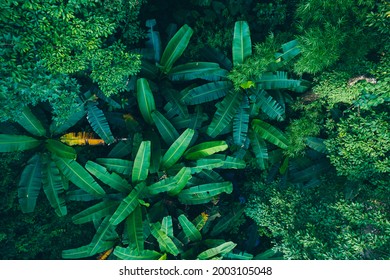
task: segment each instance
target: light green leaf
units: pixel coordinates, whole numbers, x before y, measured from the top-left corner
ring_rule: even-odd
[[[30,109],[26,106],[18,117],[17,122],[30,133],[36,136],[45,136],[46,134],[46,130],[36,116],[32,113]]]
[[[135,158],[133,166],[132,177],[132,182],[135,183],[140,182],[146,179],[148,175],[149,171],[151,155],[151,142],[149,141],[142,141]]]
[[[193,138],[195,131],[192,129],[187,128],[177,139],[176,139],[166,152],[163,157],[161,163],[161,165],[163,169],[167,169],[174,165],[180,158],[184,153],[187,148],[191,142]]]
[[[283,132],[271,125],[258,119],[254,119],[252,122],[252,127],[255,132],[256,133],[262,138],[275,145],[283,149],[287,148],[289,144],[288,140]]]
[[[144,251],[144,243],[143,228],[142,211],[141,206],[137,206],[129,215],[126,219],[125,224],[125,228],[129,241],[129,248],[136,250],[134,251],[140,254]]]
[[[225,81],[216,81],[199,86],[191,89],[182,99],[183,102],[188,105],[194,105],[209,102],[224,97],[229,91],[232,87],[231,82]]]
[[[106,144],[110,144],[114,142],[115,140],[113,136],[110,128],[106,118],[102,110],[98,108],[95,104],[91,103],[87,103],[87,118],[89,123],[90,123],[92,128],[101,139],[103,139]]]
[[[192,222],[189,221],[187,217],[183,214],[181,214],[178,218],[180,224],[186,236],[189,240],[194,242],[202,239],[202,235]]]
[[[77,155],[77,154],[74,148],[64,144],[62,142],[55,140],[51,139],[47,139],[45,145],[48,150],[59,157],[71,159],[76,159]]]
[[[164,142],[170,145],[179,137],[179,134],[176,129],[159,111],[155,110],[156,111],[153,111],[151,115],[154,122]]]
[[[197,256],[197,259],[204,260],[210,259],[219,255],[219,256],[223,256],[222,257],[229,253],[238,245],[230,241],[228,242],[226,242],[218,246],[207,250],[201,253]]]
[[[213,183],[200,185],[189,188],[181,191],[178,196],[180,202],[184,204],[194,205],[197,204],[201,204],[209,202],[216,196],[224,192],[230,194],[233,190],[233,186],[231,182],[223,182],[219,183]]]
[[[30,136],[20,135],[0,134],[0,152],[11,152],[22,151],[32,149],[40,145],[41,141],[31,137]]]
[[[150,250],[144,250],[140,252],[136,250],[132,250],[129,248],[125,248],[117,246],[114,251],[115,252],[112,253],[120,259],[125,260],[158,260],[161,256],[162,254],[158,252]]]
[[[154,97],[149,85],[148,81],[144,78],[141,78],[137,80],[137,90],[136,95],[138,104],[141,114],[146,122],[149,124],[153,124],[153,120],[151,114],[156,108]]]
[[[72,218],[73,223],[77,224],[81,224],[89,222],[91,222],[94,220],[98,220],[102,218],[107,216],[112,215],[117,208],[120,202],[116,201],[105,200],[89,207],[75,215]]]
[[[229,148],[225,141],[210,141],[208,142],[204,142],[194,146],[189,149],[185,152],[184,157],[189,160],[195,160],[206,157],[208,156],[225,150]]]
[[[168,74],[170,71],[173,65],[177,60],[182,55],[188,44],[193,33],[193,30],[187,25],[185,25],[180,28],[168,43],[162,55],[160,62],[162,72]]]
[[[233,57],[233,62],[234,66],[236,66],[240,64],[243,64],[245,60],[246,59],[252,55],[252,45],[251,41],[249,25],[246,21],[237,21],[235,24],[234,30],[233,43],[232,53]]]

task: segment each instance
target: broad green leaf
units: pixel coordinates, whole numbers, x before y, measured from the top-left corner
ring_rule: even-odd
[[[131,175],[132,170],[133,166],[133,162],[132,161],[116,158],[98,158],[97,157],[96,162],[106,167],[108,171],[113,172],[115,172],[123,175],[127,177]]]
[[[132,149],[132,145],[133,145],[131,140],[124,140],[126,141],[121,141],[116,144],[115,145],[110,152],[109,151],[108,157],[113,158],[121,158],[127,156],[131,153]]]
[[[187,94],[181,100],[186,104],[190,105],[194,105],[209,102],[224,97],[229,91],[232,87],[231,83],[227,81],[216,81],[199,86],[189,90]]]
[[[40,154],[36,154],[31,157],[28,161],[26,166],[23,171],[18,185],[19,186],[18,191],[19,204],[23,213],[28,213],[33,212],[35,207],[37,198],[39,194],[42,184],[42,160]]]
[[[62,252],[62,258],[65,259],[75,259],[86,258],[90,256],[91,256],[90,253],[91,248],[90,244],[76,248],[64,250]]]
[[[276,74],[269,72],[264,73],[259,77],[255,80],[256,83],[259,89],[269,90],[280,89],[293,89],[300,86],[300,80],[288,79],[287,74],[287,72],[279,71],[277,71]]]
[[[209,170],[205,169],[198,172],[197,176],[200,178],[205,180],[205,182],[223,182],[224,180],[222,176],[220,175],[215,171],[213,170]]]
[[[167,192],[175,188],[177,183],[177,182],[174,177],[169,177],[169,178],[161,180],[147,187],[148,193],[151,195],[156,195],[163,192]]]
[[[321,153],[327,153],[327,149],[325,144],[324,143],[324,139],[319,138],[315,137],[307,137],[306,140],[306,145],[313,149],[313,150],[317,151]]]
[[[153,236],[157,239],[161,251],[169,253],[175,256],[177,256],[180,252],[179,250],[170,237],[155,224],[152,224],[151,228],[151,232]]]
[[[271,119],[275,119],[279,121],[280,121],[284,120],[284,116],[285,112],[283,108],[272,96],[268,95],[266,91],[262,90],[257,94],[256,99],[256,103],[259,108]]]
[[[126,198],[124,198],[113,215],[112,216],[110,220],[110,224],[117,225],[128,217],[134,210],[139,204],[138,200],[141,196],[145,188],[145,184],[146,183],[142,182],[135,187]]]
[[[142,141],[135,158],[133,166],[132,177],[132,182],[135,183],[140,182],[146,179],[148,175],[149,171],[151,155],[151,142],[149,141]]]
[[[41,141],[36,139],[29,136],[22,135],[0,134],[0,152],[11,152],[22,151],[32,149],[40,145]]]
[[[247,135],[249,127],[249,103],[248,98],[245,97],[242,101],[233,119],[233,139],[234,143],[240,146],[244,145],[247,139]]]
[[[109,222],[110,220],[110,216],[108,216],[104,218],[104,219],[101,223],[96,232],[90,244],[90,251],[89,253],[91,256],[104,251],[113,247],[115,243],[115,238],[117,238],[117,234],[115,231],[115,226]]]
[[[93,178],[79,163],[72,159],[67,159],[59,157],[53,155],[53,158],[57,166],[62,173],[74,184],[85,191],[95,196],[99,197],[105,194],[105,192],[102,188]]]
[[[162,221],[161,226],[161,230],[170,237],[172,238],[174,237],[173,232],[173,226],[172,217],[170,216],[165,216]]]
[[[137,80],[137,91],[136,93],[137,101],[141,114],[146,122],[149,124],[153,124],[153,120],[151,114],[156,108],[154,97],[149,85],[148,81],[144,78],[141,78]]]
[[[254,119],[252,122],[252,127],[255,132],[256,133],[262,138],[275,145],[283,149],[285,149],[288,147],[289,143],[284,133],[275,127],[263,121],[258,119]]]
[[[229,126],[241,103],[243,96],[240,91],[232,91],[219,103],[216,105],[217,109],[211,122],[207,129],[207,133],[210,137],[214,138],[220,134],[225,128]]]
[[[253,131],[251,131],[249,135],[251,143],[250,143],[256,158],[256,161],[260,169],[265,170],[267,166],[268,156],[268,152],[266,144],[264,140],[258,134]]]
[[[67,215],[67,208],[65,202],[65,192],[61,175],[59,170],[53,161],[49,160],[49,161],[45,163],[42,171],[42,175],[43,189],[45,194],[49,201],[51,206],[55,209],[56,214],[61,217]]]
[[[245,252],[235,253],[231,252],[226,255],[225,256],[226,259],[237,260],[251,260],[253,259],[253,255]]]
[[[112,215],[113,213],[117,208],[119,204],[119,202],[117,201],[105,200],[89,207],[73,216],[72,219],[73,223],[77,224],[81,224],[89,222],[91,222],[94,220],[98,220],[104,217]]]
[[[38,119],[31,111],[28,106],[24,106],[23,110],[19,116],[18,117],[17,122],[25,129],[30,133],[36,136],[45,136],[46,134],[46,130]]]
[[[125,228],[127,235],[129,243],[129,248],[133,249],[139,254],[141,254],[144,250],[144,243],[143,228],[142,211],[141,206],[137,206],[129,215],[126,219],[125,224]]]
[[[93,175],[105,184],[116,190],[120,191],[121,192],[126,192],[130,191],[131,187],[126,180],[121,177],[117,174],[113,172],[114,173],[109,173],[105,167],[96,163],[92,161],[87,161],[85,168]]]
[[[244,208],[242,206],[242,208],[232,211],[221,218],[218,221],[214,226],[210,234],[212,236],[220,236],[221,233],[227,230],[230,230],[232,227],[240,218],[244,212]]]
[[[222,169],[243,169],[246,167],[246,163],[245,160],[229,156],[226,156],[226,157],[223,161]]]
[[[156,111],[153,111],[151,115],[154,122],[164,142],[170,145],[179,137],[179,134],[176,129],[159,111],[155,110]]]
[[[180,224],[186,236],[189,240],[194,242],[202,239],[202,235],[201,234],[194,224],[188,220],[188,218],[183,214],[181,214],[178,218]]]
[[[113,136],[110,128],[106,118],[102,110],[98,108],[95,104],[91,103],[87,103],[87,117],[88,121],[91,125],[92,128],[100,138],[104,140],[105,143],[110,144],[114,142],[115,140]]]
[[[225,141],[210,141],[208,142],[204,142],[194,146],[189,149],[185,152],[184,157],[189,160],[195,160],[206,157],[213,154],[223,151],[225,151],[228,147],[228,146]]]
[[[144,250],[140,252],[136,250],[132,250],[129,248],[125,248],[117,246],[114,251],[113,254],[119,258],[119,259],[126,260],[157,260],[161,257],[161,253],[155,251],[149,250]]]
[[[193,167],[191,167],[191,173],[193,174],[198,173],[205,170],[211,170],[215,168],[221,168],[224,164],[224,160],[222,159],[204,158],[197,160],[195,166]]]
[[[186,81],[198,79],[202,79],[212,81],[217,81],[221,79],[221,77],[225,77],[227,75],[227,71],[225,69],[221,69],[217,63],[207,62],[190,62],[185,64],[179,65],[171,69],[168,76],[172,81]]]
[[[161,166],[163,169],[167,169],[174,165],[180,158],[188,147],[192,140],[195,132],[193,129],[188,128],[176,139],[166,152],[163,157],[161,162]]]
[[[146,26],[150,28],[149,29],[147,35],[147,39],[148,39],[145,43],[146,47],[152,49],[154,53],[154,60],[155,62],[159,62],[161,57],[161,42],[159,32],[155,31],[156,19],[151,19],[153,20],[147,20],[146,22]]]
[[[153,174],[153,173],[157,173],[160,169],[161,155],[161,139],[158,133],[157,133],[153,130],[148,130],[143,134],[144,138],[144,140],[147,140],[151,142],[151,155],[149,172]]]
[[[184,204],[194,205],[197,204],[201,204],[209,202],[214,198],[214,196],[218,195],[224,192],[229,194],[233,191],[233,187],[231,182],[223,182],[219,183],[213,183],[200,185],[185,189],[180,192],[178,196],[180,202]]]
[[[170,189],[168,192],[169,195],[174,196],[180,193],[183,188],[185,187],[188,182],[192,177],[191,172],[191,168],[185,167],[183,167],[177,174],[174,178],[176,182],[174,188]]]
[[[223,257],[224,256],[229,253],[238,245],[230,241],[228,242],[226,242],[218,246],[207,250],[201,253],[197,256],[197,259],[203,260],[207,260],[217,256],[218,255]]]
[[[187,46],[194,31],[187,25],[185,25],[180,28],[168,43],[163,53],[160,61],[161,69],[162,73],[169,73],[173,65],[177,60],[183,53]]]
[[[164,107],[164,108],[167,112],[167,118],[170,118],[176,115],[177,115],[184,118],[188,118],[189,114],[188,109],[186,105],[182,103],[181,98],[181,94],[177,91],[169,88],[163,91],[164,98],[165,97],[166,98],[168,102]]]
[[[290,61],[292,59],[299,54],[300,54],[301,50],[300,51],[298,40],[292,40],[282,45],[282,49],[283,53],[279,53],[274,57],[277,59],[282,59],[286,62]]]
[[[77,154],[74,148],[70,146],[66,145],[59,141],[51,139],[47,139],[45,145],[48,150],[59,157],[71,159],[76,159],[77,155]]]
[[[243,64],[245,60],[246,59],[252,55],[252,45],[251,41],[249,25],[246,21],[237,21],[235,24],[234,30],[233,43],[232,51],[233,61],[234,66],[236,66],[240,64]]]

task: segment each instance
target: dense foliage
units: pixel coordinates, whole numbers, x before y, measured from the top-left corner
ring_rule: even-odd
[[[0,5],[0,127],[1,207],[0,245],[5,249],[4,259],[76,259],[80,258],[143,259],[390,259],[390,206],[388,182],[390,178],[390,24],[390,3],[386,0],[354,1],[306,0],[146,1],[123,0],[85,1],[32,0],[28,1],[2,1]]]

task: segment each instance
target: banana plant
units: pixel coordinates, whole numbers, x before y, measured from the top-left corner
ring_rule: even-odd
[[[17,122],[31,135],[0,134],[0,152],[15,152],[32,150],[36,152],[31,156],[21,174],[18,191],[19,203],[23,212],[26,213],[33,212],[35,207],[38,196],[42,187],[47,198],[58,216],[63,216],[67,214],[67,210],[65,202],[65,192],[69,187],[69,181],[81,189],[93,196],[100,197],[104,195],[105,191],[83,167],[76,161],[77,157],[77,153],[74,148],[63,143],[58,139],[52,136],[54,132],[53,130],[47,130],[41,121],[35,115],[29,107],[25,107]],[[64,123],[61,129],[55,131],[59,132],[66,128],[68,124]],[[56,125],[56,129],[61,128]]]
[[[222,195],[233,193],[233,183],[224,180],[218,173],[221,169],[245,169],[245,162],[226,154],[229,145],[224,141],[199,141],[195,139],[196,132],[193,128],[178,129],[156,108],[153,94],[146,79],[140,78],[137,82],[137,94],[138,106],[145,125],[144,133],[135,134],[131,147],[126,145],[127,153],[112,153],[120,143],[114,146],[109,155],[119,155],[119,157],[98,158],[94,161],[88,161],[85,166],[86,170],[109,190],[104,197],[98,198],[79,190],[70,193],[70,199],[96,201],[93,205],[72,217],[76,224],[91,222],[96,225],[96,233],[89,244],[76,248],[63,251],[63,258],[88,258],[114,247],[113,256],[123,259],[150,259],[175,258],[179,255],[194,258],[206,258],[221,257],[231,252],[234,247],[231,241],[227,247],[218,244],[212,251],[196,255],[188,253],[189,244],[202,242],[201,227],[202,215],[191,221],[186,213],[186,208],[213,205]],[[176,236],[173,232],[173,225],[183,228]],[[213,248],[205,244],[201,246],[205,251]]]

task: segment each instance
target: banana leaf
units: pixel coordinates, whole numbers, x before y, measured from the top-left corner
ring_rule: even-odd
[[[247,97],[244,97],[233,119],[233,140],[235,144],[240,146],[244,145],[247,138],[247,135],[249,127],[249,102]]]
[[[195,166],[193,167],[191,167],[191,173],[193,174],[201,172],[205,170],[211,170],[215,168],[221,168],[224,164],[224,160],[222,159],[204,158],[197,160]]]
[[[32,149],[40,145],[41,141],[41,140],[36,139],[29,136],[21,135],[4,134],[0,134],[0,152],[11,152],[22,151]]]
[[[164,142],[170,145],[175,142],[175,141],[179,136],[179,134],[175,128],[159,111],[155,110],[156,111],[153,111],[151,115],[154,122]]]
[[[174,187],[175,188],[170,189],[168,192],[169,195],[174,196],[180,193],[183,188],[185,187],[188,182],[192,177],[191,172],[191,168],[185,167],[183,167],[176,175],[174,178],[174,179],[176,183]]]
[[[263,121],[258,119],[254,119],[253,121],[252,119],[252,127],[255,133],[257,133],[260,137],[277,146],[281,148],[282,149],[287,149],[289,143],[284,133],[277,128]]]
[[[233,43],[232,51],[233,61],[234,66],[236,66],[240,64],[243,64],[245,60],[246,59],[252,55],[252,46],[250,34],[250,31],[248,23],[244,21],[237,21],[235,24],[234,30]]]
[[[54,162],[46,158],[47,162],[43,165],[42,175],[43,189],[45,194],[49,201],[51,206],[55,209],[55,212],[59,217],[67,215],[67,209],[65,201],[65,192],[60,172]]]
[[[170,216],[165,216],[162,220],[161,226],[161,230],[169,237],[173,238],[174,237],[173,230],[173,226],[172,217]]]
[[[172,89],[168,89],[164,91],[163,92],[164,97],[165,96],[168,101],[166,105],[164,107],[164,111],[165,109],[167,113],[167,117],[170,118],[176,115],[177,115],[184,118],[188,118],[189,114],[187,106],[181,102],[181,94],[177,91]]]
[[[202,260],[206,260],[211,259],[219,255],[220,256],[222,257],[229,253],[238,245],[230,241],[228,242],[226,242],[218,246],[207,250],[201,253],[197,256],[197,259]]]
[[[193,31],[189,26],[185,24],[185,25],[181,27],[171,39],[168,43],[163,53],[160,61],[161,69],[162,73],[168,74],[170,71],[173,65],[179,58],[183,53],[187,46],[193,33]]]
[[[318,152],[326,154],[327,153],[327,149],[323,139],[315,137],[307,137],[305,142],[307,146],[308,146],[312,149]]]
[[[189,124],[189,128],[196,130],[196,129],[201,128],[203,122],[208,120],[208,115],[205,113],[203,113],[203,107],[199,105],[198,104],[195,108],[195,112],[191,117]]]
[[[17,122],[25,129],[30,133],[36,136],[45,136],[46,134],[46,130],[42,124],[29,108],[28,106],[25,106],[22,111],[20,115],[18,117]]]
[[[176,139],[166,152],[163,157],[161,162],[161,166],[163,169],[167,169],[174,165],[181,157],[190,144],[195,132],[193,129],[188,128]]]
[[[117,201],[105,200],[89,207],[73,216],[72,219],[73,223],[77,224],[81,224],[93,221],[94,220],[98,220],[104,217],[112,215],[117,208],[119,204],[119,202]]]
[[[139,204],[139,199],[143,193],[146,186],[144,182],[142,182],[135,187],[126,198],[124,198],[112,216],[110,220],[110,224],[117,225],[128,217],[134,210]]]
[[[237,158],[230,156],[226,156],[226,157],[223,161],[223,165],[220,167],[223,169],[243,169],[246,167],[246,163],[245,160]]]
[[[240,218],[243,214],[244,213],[244,209],[243,207],[239,209],[235,209],[226,215],[225,215],[221,218],[219,220],[214,226],[210,234],[212,236],[220,236],[221,233],[227,230],[230,230]]]
[[[91,256],[90,254],[91,248],[90,244],[76,248],[64,250],[62,252],[62,258],[65,259],[75,259],[86,258]]]
[[[214,170],[210,170],[204,169],[205,170],[201,170],[197,175],[199,178],[204,179],[205,182],[223,182],[224,180],[222,176]]]
[[[141,206],[137,206],[134,210],[134,211],[130,213],[125,222],[125,231],[126,231],[129,243],[129,248],[134,249],[134,251],[140,254],[144,251],[144,243],[143,228],[142,211]]]
[[[229,126],[241,103],[243,97],[240,91],[232,91],[220,102],[216,105],[217,109],[212,120],[207,129],[207,133],[210,137],[214,138],[220,134],[225,128]]]
[[[184,214],[181,214],[178,218],[180,224],[183,230],[185,235],[189,240],[193,242],[198,241],[202,239],[202,235],[201,234],[194,224],[190,221],[188,219]]]
[[[87,103],[87,117],[88,121],[91,125],[92,128],[100,138],[104,140],[105,143],[110,144],[114,142],[115,140],[112,134],[111,130],[109,126],[106,118],[102,110],[98,108],[95,104],[91,103]]]
[[[53,155],[53,158],[56,164],[59,169],[64,175],[66,177],[74,184],[85,191],[95,196],[99,197],[104,196],[105,192],[102,188],[84,168],[77,162],[75,160],[62,158],[57,156]]]
[[[225,81],[218,81],[209,83],[190,89],[186,95],[182,99],[183,102],[188,105],[193,105],[200,104],[216,100],[225,96],[229,91],[232,87],[231,82]]]
[[[99,138],[95,138],[94,134],[91,132],[78,132],[76,133],[72,132],[61,136],[60,139],[61,142],[64,143],[69,146],[86,145],[93,145],[91,146],[99,145],[103,145],[105,144],[104,140]]]
[[[117,174],[113,172],[114,173],[109,173],[105,167],[96,163],[92,161],[87,161],[85,168],[93,175],[105,184],[116,190],[120,192],[126,192],[130,191],[131,187],[126,180],[121,177]]]
[[[252,148],[255,155],[257,164],[261,170],[265,170],[267,167],[268,156],[268,152],[267,147],[265,142],[258,134],[253,131],[251,131],[249,135],[250,139],[250,143]]]
[[[271,119],[275,119],[279,121],[283,121],[285,112],[282,106],[271,96],[266,92],[266,91],[263,90],[259,91],[256,97],[256,103],[259,108]]]
[[[159,62],[161,57],[161,42],[159,32],[158,32],[154,30],[154,26],[156,25],[156,19],[146,20],[146,26],[150,28],[149,29],[147,35],[147,39],[148,39],[145,43],[146,47],[152,49],[154,54],[154,62]]]
[[[106,167],[108,171],[113,172],[124,175],[124,176],[129,177],[131,174],[133,166],[133,162],[132,161],[116,158],[98,158],[97,157],[96,162]]]
[[[111,217],[112,216],[108,216],[103,219],[103,220],[97,230],[90,244],[90,250],[89,255],[91,256],[104,251],[113,247],[115,243],[115,239],[119,237],[115,231],[115,226],[109,222]]]
[[[235,260],[252,260],[254,256],[251,254],[245,252],[233,253],[235,252],[231,252],[226,255],[225,256],[226,259]]]
[[[224,192],[230,194],[233,190],[233,186],[231,182],[223,182],[219,183],[213,183],[200,185],[189,188],[183,190],[179,193],[178,198],[181,203],[190,205],[203,204],[211,201],[215,196],[220,194]]]
[[[255,84],[256,82],[258,88],[261,89],[267,90],[282,89],[293,89],[299,87],[301,82],[299,80],[289,79],[288,80],[287,73],[288,72],[278,71],[275,74],[270,72],[263,73],[261,76],[256,79],[255,80]]]
[[[160,249],[162,252],[166,252],[176,256],[180,253],[179,249],[177,247],[170,237],[155,224],[151,224],[151,232],[153,236],[157,239]]]
[[[156,195],[163,192],[167,192],[175,188],[177,184],[177,182],[174,177],[169,177],[169,178],[159,181],[147,187],[148,193],[151,195]]]
[[[59,141],[51,139],[47,139],[45,145],[48,150],[59,157],[71,159],[76,159],[77,155],[75,149],[69,146],[64,144]]]
[[[133,145],[131,140],[124,140],[126,141],[121,141],[116,144],[109,153],[108,156],[108,157],[113,158],[121,158],[127,156],[131,153],[132,145]]]
[[[207,62],[190,62],[185,64],[179,65],[171,69],[169,73],[168,78],[173,81],[188,81],[198,79],[202,79],[210,81],[217,81],[226,76],[228,72],[224,69],[221,69],[217,63]]]
[[[68,191],[67,194],[67,199],[71,201],[84,201],[82,202],[97,200],[97,197],[81,189],[74,189],[76,190]]]
[[[298,40],[292,40],[282,45],[282,53],[277,53],[275,56],[276,59],[281,59],[287,62],[294,58],[295,57],[299,54],[300,54],[301,50],[300,51]]]
[[[184,153],[184,157],[189,160],[195,160],[206,157],[219,152],[224,151],[229,148],[225,141],[210,141],[208,142],[204,142],[194,146],[189,149]]]
[[[140,252],[126,248],[121,247],[117,246],[114,251],[113,254],[122,260],[158,260],[162,255],[161,253],[151,250],[144,250]]]
[[[210,61],[218,63],[221,67],[229,71],[233,68],[233,64],[232,63],[223,53],[218,50],[208,46],[201,49],[200,54],[203,55],[201,56],[207,60],[205,61]]]
[[[26,166],[23,171],[18,185],[19,186],[18,191],[19,204],[23,213],[30,213],[34,211],[36,204],[37,198],[39,194],[42,184],[42,160],[40,154],[36,154],[31,157],[28,161]]]
[[[136,94],[138,106],[140,110],[141,114],[145,121],[149,124],[153,124],[152,113],[156,108],[154,97],[149,85],[148,81],[144,78],[141,78],[137,80],[137,90]]]
[[[135,157],[132,173],[132,183],[135,183],[143,181],[147,178],[149,171],[151,155],[151,142],[149,141],[142,141],[140,146]]]

